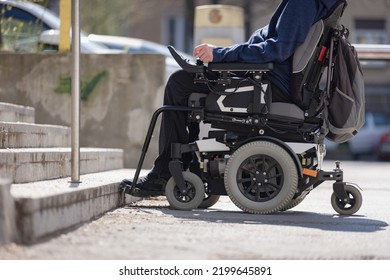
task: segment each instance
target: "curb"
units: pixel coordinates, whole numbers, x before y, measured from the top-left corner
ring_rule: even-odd
[[[38,242],[43,239],[57,235],[73,228],[81,224],[92,220],[113,209],[123,206],[124,203],[130,203],[129,199],[135,199],[130,197],[123,201],[122,193],[119,190],[119,185],[122,179],[127,178],[131,178],[136,171],[132,169],[121,169],[117,170],[88,174],[80,176],[81,183],[72,183],[66,178],[21,184],[12,184],[11,193],[15,203],[15,215],[17,236],[14,232],[14,238],[5,238],[3,243],[15,241],[25,244],[30,244]],[[13,219],[9,215],[8,220]]]

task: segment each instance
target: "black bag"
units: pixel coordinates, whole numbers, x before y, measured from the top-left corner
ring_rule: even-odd
[[[337,143],[342,143],[347,141],[357,134],[363,125],[365,120],[365,100],[364,79],[357,53],[354,47],[347,40],[349,32],[345,27],[341,27],[338,38],[335,42],[335,48],[333,76],[331,80],[331,86],[329,90],[326,124],[329,131],[326,138]]]

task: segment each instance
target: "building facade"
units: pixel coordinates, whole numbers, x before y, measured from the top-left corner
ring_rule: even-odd
[[[149,10],[149,16],[142,21],[133,23],[129,28],[128,36],[137,37],[154,41],[167,45],[171,44],[184,51],[191,52],[193,45],[193,6],[212,4],[218,3],[219,4],[234,5],[242,7],[245,12],[245,32],[247,37],[256,29],[268,23],[272,13],[281,1],[270,0],[254,1],[248,0],[236,1],[222,0],[218,1],[198,0],[193,1],[185,0],[165,0],[157,2],[153,10]],[[350,29],[350,40],[352,43],[367,44],[390,44],[390,0],[360,0],[358,1],[350,0],[341,22]],[[381,111],[390,114],[390,61],[362,61],[366,84],[366,89],[367,101],[366,107],[368,111]]]

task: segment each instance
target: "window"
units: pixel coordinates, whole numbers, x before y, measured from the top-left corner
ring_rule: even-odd
[[[172,17],[168,19],[168,37],[169,35],[168,39],[167,37],[169,45],[175,45],[176,42],[175,41],[177,32],[176,31],[176,19]]]
[[[184,22],[184,17],[180,16],[168,15],[163,18],[164,25],[163,23],[163,28],[162,35],[163,33],[162,42],[166,45],[172,45],[174,46],[178,49],[183,49],[184,47],[184,26],[185,20]]]
[[[386,20],[382,19],[356,19],[355,22],[355,43],[360,44],[388,44],[388,37],[386,27]],[[385,61],[361,61],[361,65],[366,68],[384,68],[389,64]]]
[[[356,39],[356,43],[361,44],[387,44],[388,40],[387,32],[386,27],[386,21],[382,19],[359,19],[355,21]]]

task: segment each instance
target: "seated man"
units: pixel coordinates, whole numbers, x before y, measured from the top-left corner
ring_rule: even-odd
[[[290,77],[292,65],[292,57],[297,47],[303,43],[312,25],[326,15],[327,11],[339,0],[283,0],[274,13],[268,25],[254,32],[246,43],[234,45],[229,47],[217,47],[207,44],[198,45],[194,50],[194,55],[204,62],[235,62],[258,63],[274,63],[274,69],[268,73],[266,77],[272,84],[272,101],[277,102],[291,102],[289,94],[290,90]],[[121,184],[127,194],[134,188],[133,195],[138,196],[158,195],[163,193],[163,189],[166,182],[170,177],[169,167],[171,143],[187,143],[197,140],[199,128],[194,122],[187,128],[186,112],[164,112],[161,124],[159,142],[159,154],[154,163],[154,167],[145,177],[141,177],[135,185],[131,180],[124,179]],[[187,106],[189,95],[194,92],[205,93],[209,92],[208,86],[204,84],[194,84],[194,75],[181,70],[171,75],[166,86],[164,96],[164,105]],[[183,159],[184,168],[188,167],[191,157]]]

